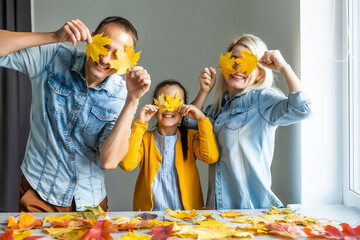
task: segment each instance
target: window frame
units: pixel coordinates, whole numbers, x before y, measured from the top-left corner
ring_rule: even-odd
[[[349,53],[347,60],[349,61],[344,61],[344,83],[344,143],[344,173],[343,196],[343,201],[344,205],[360,208],[360,182],[354,182],[360,179],[360,107],[360,81],[359,77],[360,75],[359,64],[356,65],[358,56],[354,52],[360,48],[360,32],[356,29],[360,28],[360,18],[355,11],[360,11],[360,4],[355,0],[347,0],[345,4],[343,13],[346,17],[343,26],[343,43],[345,51]],[[357,47],[353,46],[357,43]],[[355,30],[358,31],[354,33]]]

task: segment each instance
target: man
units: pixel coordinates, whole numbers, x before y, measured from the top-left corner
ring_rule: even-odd
[[[110,67],[109,61],[116,58],[115,52],[119,49],[123,51],[126,45],[135,46],[138,39],[136,30],[128,20],[120,17],[108,17],[100,23],[93,35],[101,33],[112,41],[106,46],[108,55],[99,55],[99,62],[94,62],[91,57],[87,59],[85,53],[64,46],[62,42],[69,41],[74,45],[79,41],[92,43],[92,36],[86,26],[78,19],[69,21],[57,31],[45,33],[25,33],[0,30],[0,66],[22,71],[29,76],[32,84],[32,100],[30,122],[31,127],[22,168],[23,175],[20,187],[19,202],[19,211],[42,212],[65,212],[83,210],[85,206],[100,206],[107,211],[107,199],[103,173],[104,169],[114,169],[127,152],[129,143],[128,138],[133,117],[140,99],[150,88],[150,76],[144,68],[137,66],[128,69],[125,82],[121,76],[115,74],[117,70]]]

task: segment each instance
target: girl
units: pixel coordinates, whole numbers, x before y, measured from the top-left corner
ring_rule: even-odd
[[[242,72],[236,72],[225,77],[221,74],[220,81],[217,85],[216,101],[206,109],[205,113],[214,124],[214,130],[221,154],[218,163],[210,165],[209,174],[209,189],[207,199],[207,207],[219,209],[237,209],[268,208],[272,206],[282,207],[283,205],[271,190],[271,175],[270,168],[274,149],[275,131],[277,127],[291,124],[303,120],[311,115],[311,109],[310,100],[302,90],[301,82],[278,50],[268,51],[264,42],[254,35],[246,34],[230,42],[226,52],[232,52],[231,57],[237,59],[241,58],[241,51],[250,51],[257,56],[258,65],[250,74]],[[203,70],[199,77],[201,88],[193,104],[200,109],[216,81],[215,69],[210,67]],[[272,70],[276,71],[281,73],[288,87],[289,93],[287,98],[271,87],[273,80]],[[232,68],[238,69],[239,64],[235,63]]]
[[[131,132],[129,150],[126,156],[122,160],[119,165],[123,170],[130,171],[134,169],[140,162],[140,169],[135,188],[133,203],[133,211],[164,210],[168,208],[175,210],[178,209],[203,209],[203,200],[198,170],[196,164],[196,158],[206,163],[211,164],[218,160],[218,151],[212,125],[210,121],[199,109],[192,105],[181,105],[176,112],[172,109],[159,111],[159,106],[148,104],[141,109],[138,118],[134,121]],[[160,99],[163,93],[169,99],[178,97],[186,102],[187,100],[185,88],[179,82],[172,80],[165,80],[156,87],[153,98]],[[196,120],[199,126],[199,131],[177,127],[181,119],[185,115]],[[157,127],[154,131],[146,131],[149,121],[156,113]]]

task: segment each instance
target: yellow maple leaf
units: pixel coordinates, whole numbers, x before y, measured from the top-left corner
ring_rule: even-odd
[[[153,219],[150,219],[149,221],[154,223],[156,227],[157,226],[167,226],[173,224],[174,224],[174,222],[168,221],[161,221]],[[181,223],[176,223],[179,224],[181,225]]]
[[[287,223],[291,223],[293,224],[306,226],[310,224],[317,223],[318,223],[318,220],[314,218],[302,216],[288,215],[284,217],[284,218]]]
[[[223,212],[221,215],[221,217],[226,218],[234,218],[244,216],[248,216],[247,214],[233,211],[229,211],[227,212]]]
[[[269,215],[286,214],[291,214],[296,212],[296,210],[291,210],[290,208],[286,208],[278,209],[277,207],[273,206],[271,206],[270,211],[263,210],[265,211],[262,212]]]
[[[218,229],[221,228],[225,229],[230,226],[229,225],[228,223],[222,222],[213,219],[209,219],[196,223],[199,224],[194,227],[197,228],[214,228]]]
[[[94,62],[100,63],[99,62],[99,55],[104,55],[104,56],[108,55],[108,49],[105,47],[103,47],[107,45],[112,41],[106,36],[107,37],[103,37],[103,33],[99,34],[98,34],[92,37],[92,43],[88,43],[86,47],[86,53],[87,59],[92,58]]]
[[[130,66],[127,56],[123,51],[119,50],[117,50],[116,53],[117,59],[109,61],[110,65],[110,67],[116,69],[117,71],[117,73],[115,74],[121,75],[127,72],[127,70]]]
[[[146,240],[150,238],[152,236],[143,234],[139,235],[135,234],[131,232],[129,233],[130,234],[124,235],[117,240],[128,240],[137,239]]]
[[[13,236],[15,240],[21,240],[34,234],[33,233],[32,231],[13,231],[12,234],[13,232]]]
[[[239,231],[251,232],[255,234],[264,234],[268,232],[269,231],[265,226],[265,224],[259,224],[261,225],[245,226],[241,228],[242,227],[237,227],[236,230]]]
[[[236,63],[240,64],[240,65],[236,71],[237,72],[247,73],[246,74],[246,76],[250,74],[257,66],[257,55],[253,54],[250,50],[246,51],[244,50],[240,50],[241,58],[236,59]]]
[[[130,67],[136,66],[138,61],[140,57],[141,51],[140,51],[136,53],[134,51],[134,47],[132,46],[125,46],[125,53],[128,59]]]
[[[116,52],[117,59],[108,61],[110,62],[110,67],[116,69],[118,75],[121,75],[125,73],[128,73],[128,68],[132,67],[137,65],[137,61],[138,61],[140,57],[141,51],[140,51],[136,53],[134,51],[134,47],[132,46],[127,46],[129,45],[125,46],[125,52],[118,50]]]
[[[162,93],[159,97],[158,99],[154,99],[155,105],[157,105],[159,107],[159,111],[163,112],[163,113],[167,111],[175,111],[183,104],[183,100],[180,100],[180,99],[177,92],[176,91],[175,97],[169,96],[171,95],[166,95],[166,96]]]
[[[168,208],[167,210],[166,208],[166,212],[170,213],[173,217],[181,219],[192,218],[196,216],[197,215],[197,211],[193,209],[189,212],[178,210],[174,211]]]
[[[236,71],[237,70],[233,67],[236,62],[236,59],[231,57],[232,53],[232,50],[231,52],[227,52],[223,57],[222,53],[219,60],[219,65],[221,73],[223,74],[226,79],[230,76],[228,75],[234,74]]]
[[[73,214],[71,214],[65,213],[67,214],[63,214],[51,216],[46,216],[44,219],[44,221],[48,222],[61,221],[65,219],[66,220],[72,221],[73,220],[77,220],[79,219],[77,215]]]

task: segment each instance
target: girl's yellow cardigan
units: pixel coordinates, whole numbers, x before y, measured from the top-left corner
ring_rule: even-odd
[[[182,201],[185,210],[194,209],[202,209],[204,205],[200,182],[200,179],[196,163],[196,158],[208,164],[216,163],[219,156],[218,149],[214,134],[212,125],[209,119],[206,117],[198,120],[199,131],[188,129],[188,159],[183,159],[181,139],[180,133],[178,130],[178,139],[175,146],[175,164],[177,171]],[[135,169],[140,163],[140,169],[136,183],[133,201],[133,211],[151,211],[153,208],[152,191],[151,187],[157,172],[161,165],[162,158],[158,150],[155,142],[154,131],[146,131],[148,124],[136,119],[132,127],[130,139],[129,150],[126,156],[118,165],[124,170],[129,171]]]

